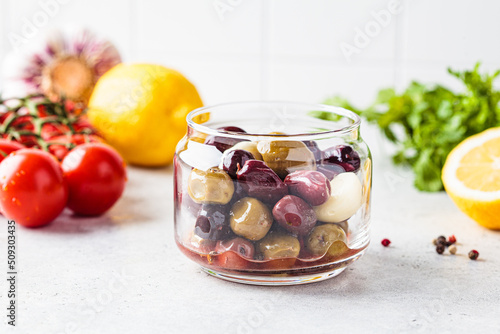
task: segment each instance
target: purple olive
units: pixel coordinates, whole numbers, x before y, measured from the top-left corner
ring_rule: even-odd
[[[342,173],[345,173],[346,171],[341,165],[335,164],[324,164],[317,166],[317,171],[318,171],[325,175],[330,181],[338,175]]]
[[[232,138],[217,136],[208,136],[205,141],[205,144],[208,145],[214,146],[221,152],[223,152],[227,150],[242,140],[240,140]]]
[[[233,180],[234,187],[234,191],[233,196],[230,202],[230,205],[234,204],[236,202],[241,199],[248,196],[247,195],[247,194],[241,183],[242,182],[236,181],[238,180]]]
[[[208,145],[215,146],[219,151],[223,152],[230,148],[239,142],[244,141],[238,139],[220,136],[208,136],[205,141],[205,144]],[[216,129],[218,130],[231,133],[231,132],[236,133],[246,133],[246,131],[238,127],[232,126],[228,126],[226,127],[220,127]]]
[[[245,258],[253,259],[255,253],[255,249],[253,243],[246,239],[240,237],[236,237],[236,238],[224,241],[218,241],[215,250],[218,254],[228,251],[232,251]]]
[[[231,178],[235,179],[237,171],[242,167],[247,160],[255,160],[254,156],[249,152],[244,150],[229,150],[223,153],[222,159],[222,163],[221,163],[223,170],[227,172]]]
[[[241,128],[234,126],[227,126],[223,127],[220,127],[216,129],[218,130],[228,132],[242,133],[246,133],[246,131]]]
[[[192,198],[186,193],[184,193],[182,197],[182,206],[195,216],[198,216],[198,214],[203,204],[194,202]]]
[[[196,220],[195,229],[195,234],[204,239],[215,240],[222,240],[231,235],[231,231],[229,221],[228,207],[224,205],[206,204],[202,206],[202,207]]]
[[[290,174],[285,178],[284,182],[287,186],[290,194],[300,197],[313,206],[317,206],[326,202],[330,196],[331,192],[331,187],[330,182],[326,176],[320,172],[316,171],[297,171]]]
[[[323,153],[319,148],[316,142],[314,141],[305,141],[303,142],[307,147],[313,154],[315,159],[318,164],[320,163],[323,157]]]
[[[287,187],[275,172],[262,161],[256,160],[247,160],[244,165],[237,173],[237,177],[243,188],[250,197],[254,197],[264,202],[275,204],[282,197],[288,194],[288,190]]]
[[[359,155],[351,146],[347,145],[339,145],[326,149],[323,153],[324,157],[322,161],[323,165],[333,164],[337,164],[343,167],[346,172],[357,172],[359,169],[361,164]]]
[[[291,195],[287,195],[277,202],[272,211],[274,218],[279,224],[281,226],[290,232],[297,235],[307,235],[315,226],[317,219],[313,208],[302,199],[296,196]]]

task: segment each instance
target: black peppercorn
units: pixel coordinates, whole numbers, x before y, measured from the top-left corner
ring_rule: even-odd
[[[446,247],[444,244],[440,243],[438,243],[438,245],[436,247],[436,252],[439,254],[443,254],[445,250],[445,246]]]
[[[479,256],[479,252],[475,250],[471,250],[468,255],[471,260],[477,260],[477,259]]]
[[[439,236],[437,239],[437,245],[444,244],[442,245],[446,245],[446,241],[447,241],[445,236]]]

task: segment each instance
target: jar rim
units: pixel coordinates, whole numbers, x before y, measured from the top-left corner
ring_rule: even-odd
[[[215,136],[220,135],[225,136],[230,135],[236,137],[274,137],[279,138],[288,137],[292,137],[296,138],[322,136],[330,134],[340,135],[352,132],[359,128],[361,121],[360,117],[352,111],[341,107],[322,104],[288,101],[245,101],[241,102],[230,102],[200,107],[190,112],[186,117],[188,126],[199,132]],[[250,105],[276,106],[279,105],[291,105],[300,107],[309,108],[313,111],[327,112],[350,119],[352,123],[346,126],[339,128],[330,130],[295,134],[276,134],[254,133],[238,133],[221,130],[203,125],[205,123],[198,123],[194,121],[195,117],[221,107],[234,106],[236,110],[238,106],[248,106]]]

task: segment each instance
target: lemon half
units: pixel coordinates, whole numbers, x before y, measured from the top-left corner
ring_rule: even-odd
[[[492,229],[500,230],[500,128],[492,128],[465,140],[450,152],[443,168],[442,178],[446,191],[458,207],[466,214],[482,226]]]

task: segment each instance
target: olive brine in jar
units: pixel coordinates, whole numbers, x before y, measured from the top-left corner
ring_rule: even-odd
[[[235,103],[197,109],[188,115],[188,133],[178,144],[175,159],[175,239],[181,251],[211,275],[238,282],[254,284],[277,285],[307,283],[335,276],[363,254],[369,242],[370,194],[371,184],[371,159],[368,147],[361,139],[359,131],[360,119],[350,111],[332,106],[277,102],[254,102],[250,103]],[[330,113],[331,122],[317,118],[318,113]]]

